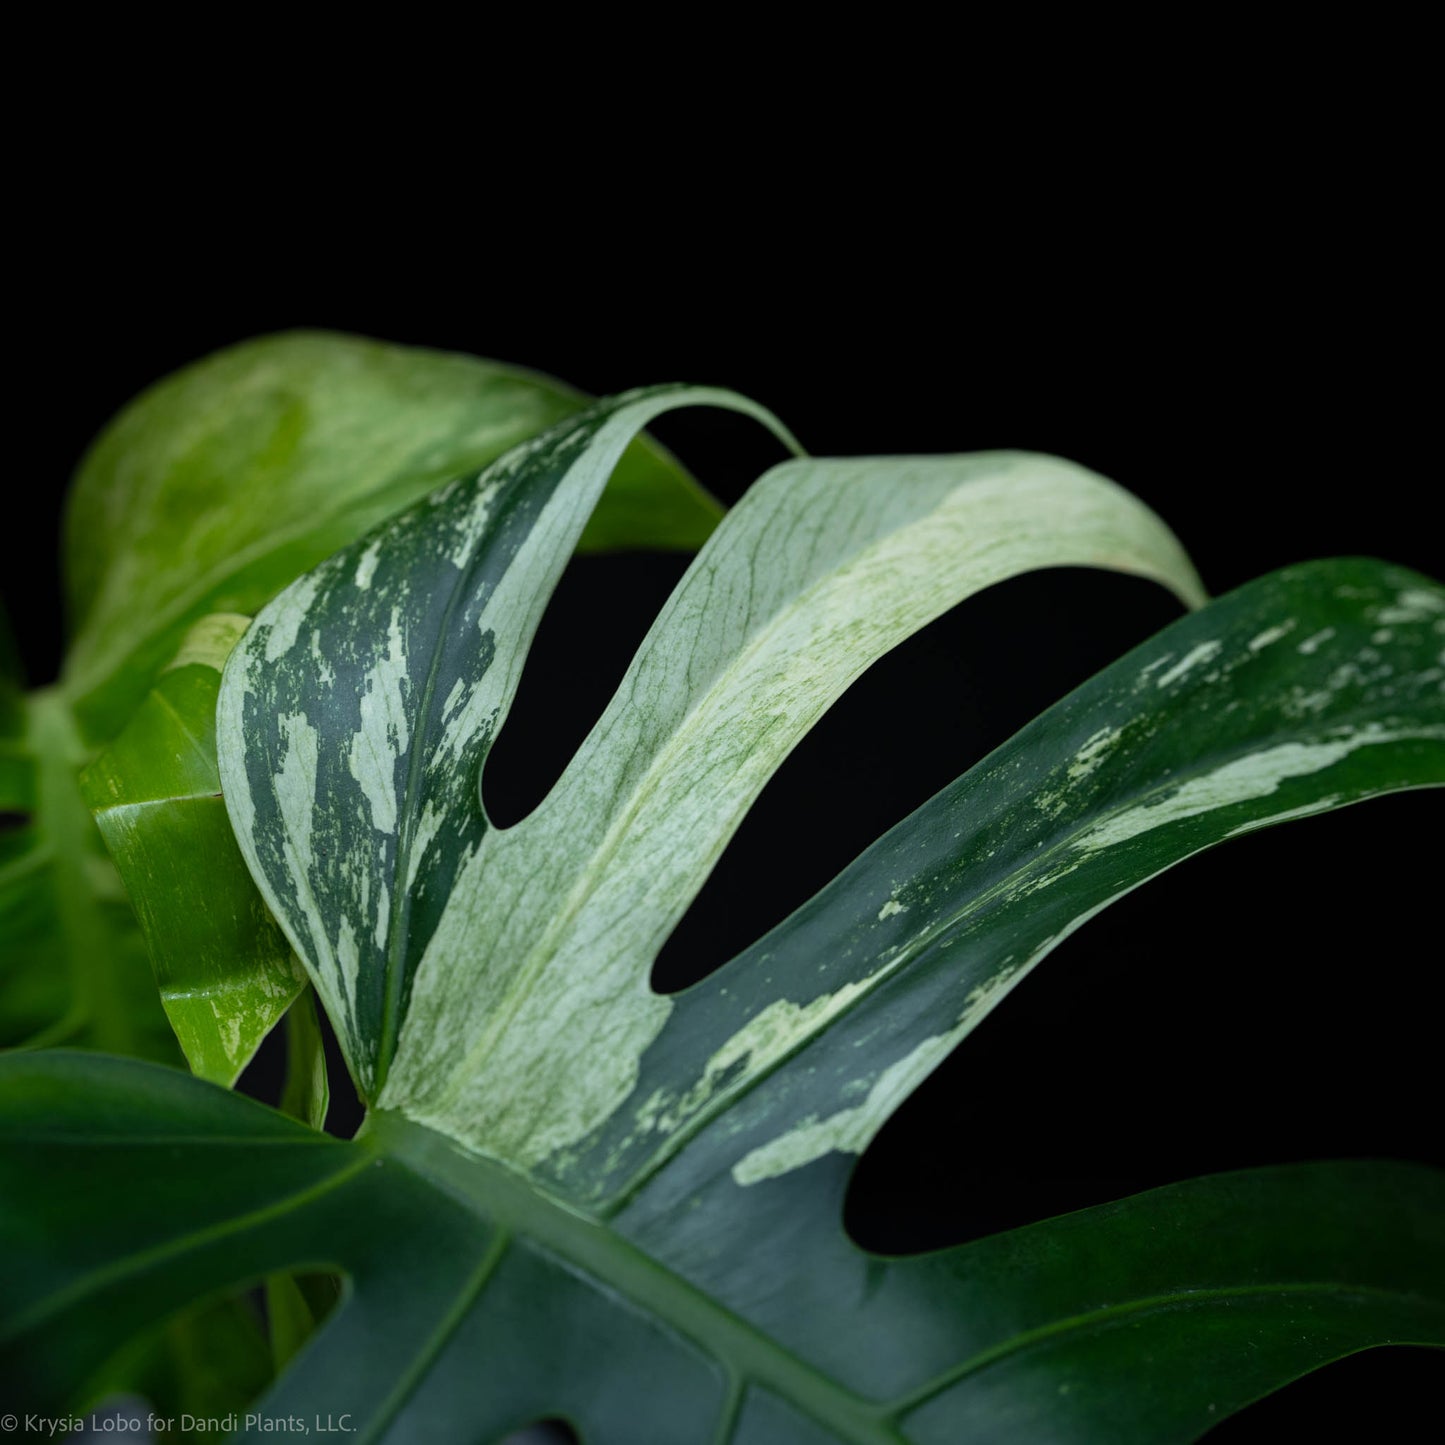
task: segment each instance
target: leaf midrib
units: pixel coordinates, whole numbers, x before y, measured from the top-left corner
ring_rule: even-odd
[[[640,1311],[691,1342],[729,1374],[723,1405],[747,1384],[762,1385],[855,1445],[903,1445],[888,1418],[893,1411],[859,1396],[767,1335],[606,1225],[554,1198],[500,1163],[468,1153],[448,1137],[390,1111],[372,1111],[365,1129],[388,1158],[489,1221],[510,1239],[527,1238],[634,1303]]]
[[[640,1311],[691,1342],[727,1372],[726,1386],[720,1404],[716,1441],[730,1440],[741,1399],[750,1385],[765,1388],[856,1445],[901,1445],[900,1425],[906,1415],[970,1375],[1044,1341],[1084,1331],[1113,1320],[1177,1307],[1247,1298],[1359,1296],[1438,1307],[1434,1301],[1406,1290],[1334,1281],[1274,1282],[1174,1290],[1047,1321],[974,1353],[907,1392],[877,1402],[858,1395],[711,1296],[604,1223],[572,1208],[499,1163],[467,1153],[445,1136],[386,1110],[370,1115],[367,1129],[389,1159],[495,1224],[501,1237],[485,1265],[448,1311],[447,1322],[457,1323],[465,1312],[463,1301],[475,1302],[501,1251],[518,1239],[528,1239],[632,1302]],[[408,1372],[408,1380],[419,1381],[449,1332],[445,1322],[428,1339],[426,1349]]]
[[[811,600],[820,590],[837,585],[842,572],[825,573],[773,612],[714,675],[705,692],[684,712],[619,805],[615,799],[610,821],[595,847],[584,856],[561,903],[549,912],[549,922],[491,1016],[487,1027],[456,1063],[435,1107],[441,1112],[455,1102],[472,1073],[474,1062],[493,1053],[496,1041],[506,1032],[577,918],[610,875],[610,863],[656,795],[669,786],[673,771],[671,763],[697,734],[699,716],[713,713],[718,700],[736,690],[728,685],[768,649],[788,621],[807,612]],[[527,845],[532,835],[564,805],[568,783],[580,761],[591,761],[592,746],[604,746],[603,724],[608,723],[611,706],[580,747],[549,795],[530,816],[507,830],[492,830],[493,849]],[[927,517],[884,536],[852,555],[846,570],[851,572],[900,531],[924,524]],[[631,666],[615,696],[627,691],[631,707],[637,684]],[[712,864],[717,863],[738,823],[712,849]],[[853,668],[843,679],[838,696],[866,669],[866,664]],[[655,621],[653,631],[660,631],[672,610],[669,606]],[[818,720],[817,716],[789,746],[789,753]],[[645,638],[634,659],[635,666],[647,645]]]
[[[423,744],[430,727],[438,674],[452,634],[452,622],[462,598],[469,596],[476,568],[490,553],[479,545],[455,578],[432,649],[427,674],[417,713],[414,745],[410,750],[403,794],[397,816],[400,820],[394,874],[396,881],[408,879],[420,810],[417,795],[425,776]],[[394,886],[391,891],[383,984],[382,1015],[370,1098],[381,1096],[396,1050],[401,1024],[401,1003],[412,907],[412,889]],[[472,483],[468,508],[479,504],[482,480],[493,470],[489,465]]]

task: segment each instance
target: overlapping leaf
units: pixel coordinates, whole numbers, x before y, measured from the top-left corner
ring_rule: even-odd
[[[66,570],[74,636],[66,661],[65,685],[86,738],[101,741],[118,732],[192,624],[209,612],[252,614],[284,586],[336,550],[446,481],[467,475],[586,403],[579,393],[550,378],[489,361],[321,332],[297,332],[253,340],[214,354],[159,383],[122,411],[102,434],[81,466],[67,507]],[[662,452],[649,442],[624,459],[583,546],[698,546],[715,524],[720,509]]]
[[[175,1045],[157,996],[145,948],[118,877],[78,791],[76,776],[85,755],[63,699],[50,690],[26,698],[23,758],[30,789],[29,814],[0,837],[0,1046],[78,1044],[165,1061],[175,1059]]]
[[[124,893],[79,800],[74,775],[146,705],[147,694],[196,620],[215,611],[252,612],[308,567],[442,482],[471,473],[524,438],[585,404],[581,396],[549,378],[490,362],[322,333],[298,333],[255,340],[206,359],[163,381],[120,413],[87,455],[70,500],[65,561],[74,635],[61,686],[27,702],[0,638],[0,812],[16,813],[20,826],[0,840],[0,1043],[92,1042],[153,1057],[174,1057]],[[115,782],[131,805],[146,802],[146,847],[132,855],[127,883],[157,945],[156,921],[176,919],[180,928],[158,960],[174,1012],[217,1010],[200,1034],[182,1031],[188,1054],[209,1077],[231,1078],[287,1001],[276,991],[255,1011],[247,1001],[274,976],[275,933],[264,947],[264,907],[242,878],[215,882],[217,911],[256,925],[228,959],[224,927],[203,940],[194,898],[178,913],[163,881],[144,896],[150,865],[193,844],[214,865],[230,847],[219,803],[166,810],[129,793],[145,781]],[[660,448],[641,440],[623,457],[580,546],[696,547],[721,511]],[[188,980],[168,970],[193,945],[203,972],[237,982],[254,963],[251,983],[227,999],[208,986],[191,1006],[181,1000]],[[160,870],[180,888],[182,873],[173,867]],[[186,748],[201,773],[214,768]]]
[[[711,401],[768,419],[754,404],[726,393],[669,388],[603,403],[497,462],[471,483],[447,488],[301,579],[263,611],[226,668],[218,713],[223,789],[243,852],[273,911],[306,964],[340,1036],[362,1096],[374,1098],[390,1066],[417,965],[486,829],[478,792],[478,771],[516,690],[524,655],[549,596],[617,459],[649,419],[685,401]]]
[[[1170,533],[1142,505],[1103,479],[1055,459],[1018,455],[884,461],[783,463],[753,488],[706,546],[651,631],[614,701],[547,800],[517,827],[489,830],[478,797],[478,773],[504,718],[536,620],[617,450],[657,412],[692,400],[747,404],[717,393],[660,390],[605,404],[333,558],[266,608],[227,668],[219,710],[223,786],[243,851],[342,1031],[362,1093],[526,1166],[578,1142],[623,1099],[672,1005],[646,985],[652,958],[767,778],[831,701],[878,655],[973,590],[1033,566],[1104,564],[1158,577],[1197,597],[1193,574]],[[584,1074],[572,1064],[604,1020],[610,1043]]]
[[[355,1144],[325,1138],[249,1101],[165,1070],[85,1054],[0,1060],[0,1236],[8,1282],[0,1314],[0,1361],[11,1409],[52,1411],[83,1399],[110,1351],[196,1297],[285,1269],[336,1268],[349,1280],[345,1299],[269,1395],[249,1409],[239,1440],[268,1439],[277,1419],[347,1416],[352,1439],[490,1445],[540,1416],[567,1416],[590,1445],[925,1445],[962,1440],[1156,1442],[1189,1440],[1250,1399],[1329,1359],[1384,1340],[1425,1343],[1445,1340],[1445,1179],[1412,1166],[1314,1165],[1227,1175],[1178,1185],[919,1259],[886,1260],[861,1253],[816,1209],[846,1172],[835,1160],[782,1183],[787,1199],[743,1195],[744,1217],[709,1244],[712,1224],[674,1223],[674,1250],[693,1245],[684,1266],[663,1267],[633,1240],[560,1204],[428,1130],[383,1113]],[[720,1300],[708,1288],[724,1269],[731,1287]]]
[[[222,614],[200,622],[119,737],[84,773],[81,788],[134,904],[152,963],[161,1000],[189,1065],[196,1074],[229,1087],[306,984],[305,974],[251,881],[226,815],[215,758],[215,707],[221,666],[250,619]]]

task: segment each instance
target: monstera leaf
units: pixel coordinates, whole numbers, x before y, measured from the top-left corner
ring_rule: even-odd
[[[496,363],[324,333],[303,332],[257,339],[212,356],[163,381],[125,409],[98,439],[80,468],[68,507],[65,561],[73,635],[59,686],[24,697],[0,638],[0,811],[17,813],[20,825],[0,839],[0,1044],[37,1046],[63,1041],[169,1061],[177,1054],[147,961],[148,948],[188,1062],[206,1077],[231,1081],[300,986],[299,972],[234,855],[207,748],[213,710],[196,676],[164,672],[208,615],[251,614],[308,568],[447,480],[462,477],[586,403],[561,382]],[[623,456],[580,547],[697,547],[721,511],[656,444],[641,439]],[[76,784],[79,771],[129,726],[133,745],[110,751],[95,795],[120,874],[111,864]],[[198,888],[236,923],[199,940]],[[178,750],[146,752],[168,728]]]
[[[615,459],[635,430],[671,404],[748,405],[726,394],[676,389],[604,402],[345,549],[263,609],[226,667],[218,713],[220,776],[242,854],[326,1005],[370,1114],[357,1140],[343,1143],[214,1086],[138,1062],[53,1053],[0,1061],[6,1369],[30,1409],[80,1404],[112,1351],[192,1302],[283,1272],[337,1272],[347,1281],[343,1300],[239,1428],[242,1439],[341,1414],[360,1440],[495,1441],[543,1415],[569,1418],[588,1442],[733,1443],[1191,1440],[1236,1407],[1332,1358],[1387,1341],[1445,1345],[1445,1178],[1412,1165],[1317,1164],[1205,1178],[921,1257],[880,1258],[847,1239],[840,1214],[852,1163],[896,1106],[1055,945],[1106,904],[1182,858],[1233,835],[1391,790],[1445,782],[1445,591],[1423,578],[1373,562],[1314,563],[1263,578],[1176,623],[1074,692],[882,838],[800,911],[699,985],[669,998],[649,989],[651,961],[771,772],[830,702],[880,653],[972,590],[1030,567],[1073,563],[1129,569],[1200,600],[1189,566],[1160,522],[1112,485],[1070,464],[1031,455],[785,463],[766,476],[714,534],[662,612],[608,709],[542,805],[513,828],[490,826],[477,787],[543,604]]]

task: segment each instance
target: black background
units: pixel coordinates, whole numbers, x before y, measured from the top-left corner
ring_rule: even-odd
[[[1304,151],[1282,142],[1213,156],[1199,137],[1115,185],[1104,153],[1085,153],[1009,187],[943,170],[921,183],[860,150],[859,169],[767,192],[737,159],[682,187],[671,172],[628,185],[624,204],[598,215],[584,166],[563,168],[549,205],[465,205],[333,180],[300,202],[268,191],[265,166],[239,174],[230,206],[133,196],[125,169],[100,165],[104,194],[29,233],[15,279],[11,494],[27,509],[7,541],[3,596],[36,681],[53,672],[61,641],[52,540],[65,481],[91,435],[136,391],[174,367],[242,337],[303,324],[488,355],[550,372],[596,394],[671,379],[733,386],[772,407],[816,455],[1040,448],[1084,462],[1136,491],[1174,526],[1215,594],[1282,564],[1329,554],[1373,554],[1438,574],[1443,570],[1438,459],[1427,432],[1428,380],[1411,344],[1425,327],[1422,211],[1400,174],[1345,146],[1347,126]],[[1125,898],[1060,948],[898,1114],[860,1164],[847,1222],[864,1243],[895,1251],[950,1243],[1203,1172],[1341,1155],[1445,1161],[1435,1114],[1439,1090],[1438,797],[1417,792],[1231,842]],[[1140,581],[1066,570],[1015,581],[957,608],[867,675],[784,766],[662,957],[658,982],[671,987],[722,961],[801,901],[873,838],[1064,692],[1179,613],[1168,596]],[[538,800],[601,708],[682,562],[638,557],[574,562],[548,617],[485,783],[489,806],[506,822]],[[1425,1402],[1431,1376],[1424,1352],[1376,1352],[1331,1369],[1219,1428],[1218,1439],[1268,1438],[1315,1418],[1368,1433],[1385,1400]],[[656,429],[705,484],[730,501],[780,452],[745,420],[693,413]]]

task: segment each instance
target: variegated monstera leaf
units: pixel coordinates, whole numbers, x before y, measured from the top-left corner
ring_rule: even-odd
[[[114,1343],[197,1297],[280,1270],[334,1269],[350,1281],[344,1301],[256,1411],[262,1418],[348,1412],[361,1440],[489,1442],[541,1415],[569,1417],[587,1442],[734,1443],[1189,1440],[1238,1406],[1329,1359],[1385,1340],[1445,1344],[1445,1180],[1413,1166],[1320,1164],[1205,1178],[927,1256],[882,1259],[850,1243],[839,1221],[850,1166],[894,1108],[1054,945],[1112,900],[1191,853],[1239,833],[1392,790],[1445,781],[1445,593],[1428,580],[1371,562],[1289,568],[1193,612],[1080,688],[890,832],[787,921],[690,991],[663,997],[648,986],[653,959],[771,773],[828,705],[880,654],[974,590],[1032,567],[1107,566],[1159,579],[1192,605],[1203,601],[1190,566],[1161,522],[1111,483],[1058,459],[1022,454],[784,463],[764,477],[710,539],[656,621],[611,704],[543,804],[513,828],[490,826],[478,787],[542,609],[617,455],[637,430],[668,407],[701,402],[754,410],[729,394],[666,388],[602,403],[338,553],[263,610],[226,667],[218,714],[221,781],[242,853],[331,1016],[370,1116],[356,1142],[329,1140],[240,1097],[137,1063],[45,1056],[9,1066],[3,1129],[26,1140],[20,1197],[56,1201],[82,1162],[97,1191],[142,1178],[165,1210],[112,1214],[66,1200],[84,1249],[60,1251],[33,1225],[6,1301],[13,1360],[40,1401],[71,1399]]]

